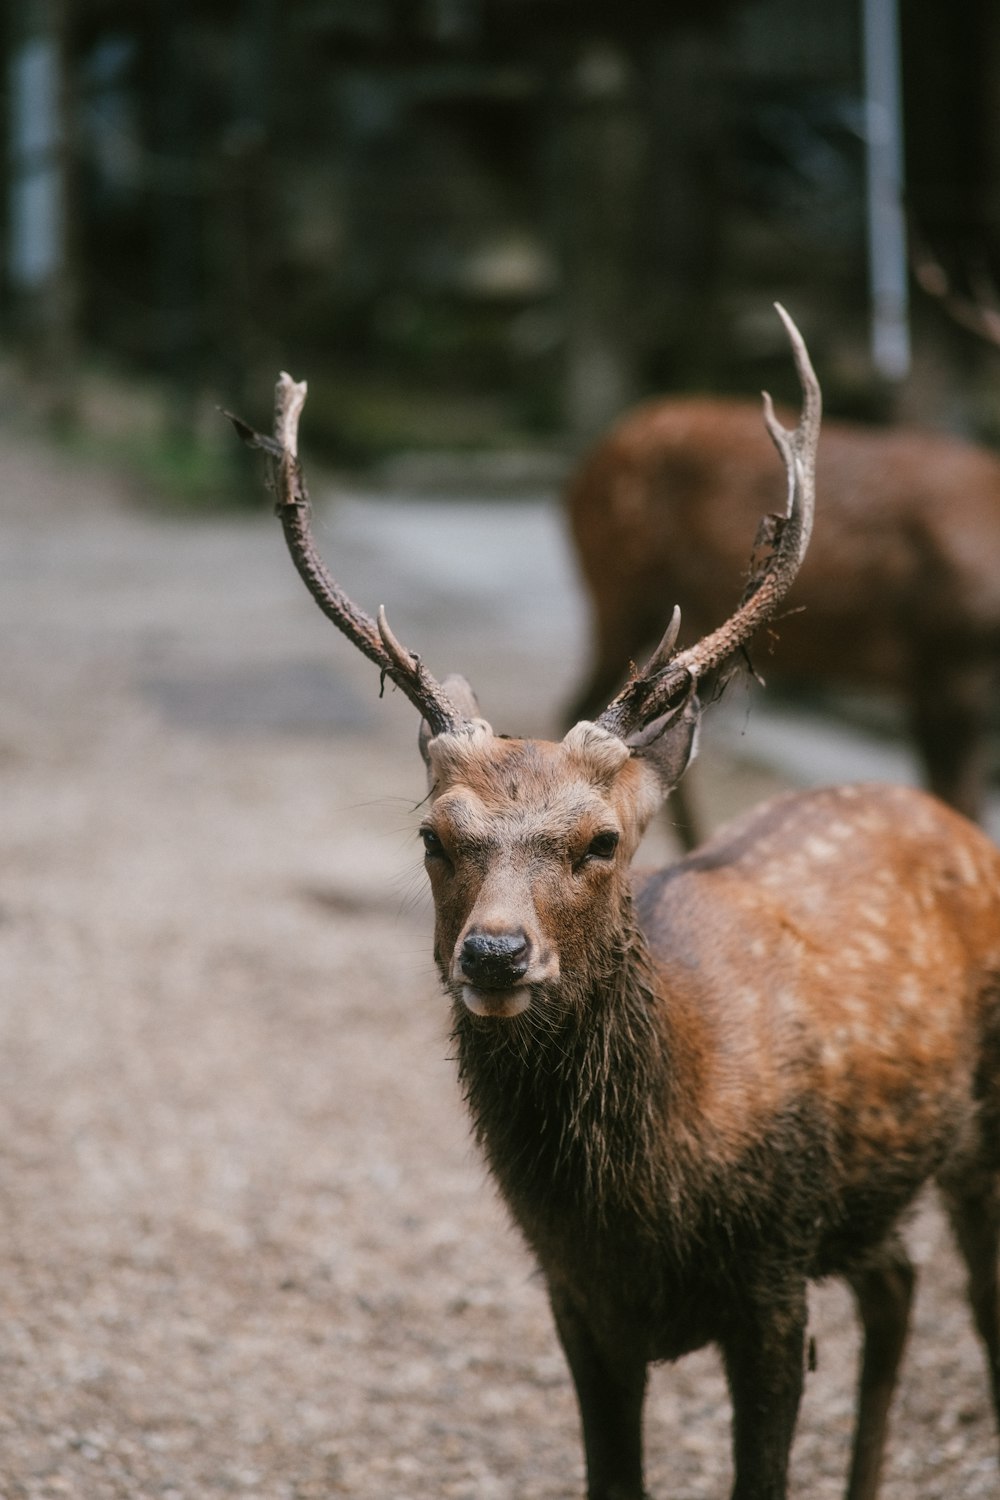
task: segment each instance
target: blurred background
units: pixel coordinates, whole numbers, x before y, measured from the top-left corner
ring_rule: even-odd
[[[263,418],[276,368],[310,375],[309,439],[337,464],[363,467],[402,450],[570,451],[638,396],[651,391],[792,389],[770,301],[779,296],[798,316],[823,377],[828,410],[881,418],[904,415],[989,437],[998,431],[997,355],[952,328],[941,308],[909,290],[907,224],[958,283],[991,269],[997,249],[1000,184],[1000,14],[989,0],[944,7],[932,1],[854,0],[808,7],[786,0],[383,0],[21,0],[6,8],[0,335],[12,401],[42,410],[65,429],[115,440],[207,499],[225,484],[217,402]]]

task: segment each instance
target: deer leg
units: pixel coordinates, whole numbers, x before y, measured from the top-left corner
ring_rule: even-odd
[[[846,1500],[875,1500],[884,1450],[889,1412],[907,1333],[916,1273],[901,1242],[893,1238],[886,1243],[879,1256],[849,1277],[863,1326],[863,1351],[851,1469]]]
[[[602,1351],[577,1306],[557,1288],[550,1288],[550,1299],[558,1333],[575,1386],[582,1426],[587,1472],[587,1500],[645,1500],[642,1471],[642,1411],[646,1381],[646,1362],[638,1358],[610,1361]]]
[[[636,577],[628,587],[623,583],[611,591],[591,580],[590,592],[595,611],[592,624],[593,656],[586,679],[563,714],[564,727],[568,729],[581,720],[596,718],[638,665],[642,663],[663,632],[662,603],[659,590],[648,586]]]
[[[690,852],[698,845],[701,835],[695,804],[696,800],[692,795],[691,774],[692,768],[689,768],[683,779],[671,790],[666,806],[666,816],[671,830],[685,852]]]
[[[733,1446],[735,1477],[731,1500],[786,1500],[789,1456],[804,1379],[805,1332],[807,1320],[805,1279],[795,1287],[783,1289],[766,1304],[754,1307],[722,1344],[733,1409]]]
[[[936,795],[974,821],[981,819],[986,786],[987,708],[990,702],[991,680],[988,672],[972,667],[962,672],[951,662],[946,664],[918,663],[911,713],[911,729],[924,765],[926,783]]]
[[[944,1198],[959,1248],[967,1266],[969,1299],[976,1327],[986,1351],[997,1423],[1000,1428],[1000,1274],[997,1269],[1000,1250],[1000,1196],[994,1176],[984,1170],[975,1190],[960,1191],[953,1183],[943,1185]]]
[[[562,714],[563,727],[568,729],[582,720],[595,718],[621,685],[629,659],[626,652],[623,656],[610,659],[600,656],[584,683]]]

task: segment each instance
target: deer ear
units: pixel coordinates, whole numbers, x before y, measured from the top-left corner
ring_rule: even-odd
[[[656,772],[664,795],[674,788],[697,753],[700,722],[702,708],[696,693],[692,691],[680,706],[672,709],[629,737],[626,742],[634,754],[649,764]]]
[[[445,678],[441,685],[447,697],[462,718],[471,719],[481,717],[480,708],[475,694],[467,680],[462,675],[454,674]],[[418,742],[421,754],[426,764],[429,763],[427,747],[434,736],[426,720],[421,720]]]

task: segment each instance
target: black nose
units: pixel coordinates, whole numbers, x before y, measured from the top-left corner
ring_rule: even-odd
[[[521,930],[498,934],[474,930],[465,937],[460,954],[460,965],[463,973],[474,985],[484,988],[503,989],[515,986],[529,968],[529,944],[526,934]]]

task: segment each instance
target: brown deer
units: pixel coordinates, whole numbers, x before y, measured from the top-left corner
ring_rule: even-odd
[[[714,1342],[724,1357],[733,1404],[734,1500],[779,1500],[786,1495],[789,1453],[804,1377],[808,1279],[839,1274],[853,1287],[865,1335],[849,1500],[873,1500],[915,1276],[897,1229],[901,1215],[928,1179],[939,1182],[968,1268],[970,1298],[1000,1411],[1000,1323],[997,1276],[1000,1149],[1000,853],[974,825],[922,792],[873,785],[782,796],[742,818],[697,853],[656,874],[632,876],[629,866],[646,823],[691,758],[700,709],[695,689],[775,613],[809,541],[821,396],[803,343],[788,323],[805,402],[794,432],[781,428],[765,398],[765,421],[787,467],[790,500],[770,557],[733,616],[694,646],[676,652],[677,613],[657,651],[594,720],[577,723],[559,744],[497,736],[461,678],[438,683],[392,633],[382,610],[376,622],[344,596],[315,551],[295,434],[305,387],[282,377],[274,440],[241,428],[246,439],[270,453],[279,512],[294,561],[321,608],[419,709],[430,789],[419,825],[436,911],[434,955],[452,1007],[459,1071],[478,1140],[513,1215],[541,1266],[580,1406],[590,1500],[643,1500],[641,1412],[648,1366]]]
[[[890,691],[902,699],[929,788],[970,818],[981,818],[987,778],[988,720],[1000,666],[1000,457],[956,438],[905,428],[883,430],[827,420],[823,435],[820,520],[779,630],[758,643],[753,663],[761,672]],[[754,406],[731,399],[657,399],[628,413],[584,458],[567,486],[564,511],[591,609],[594,660],[566,718],[569,724],[594,715],[653,641],[665,598],[679,602],[687,626],[698,636],[730,608],[771,482],[769,456]],[[679,801],[677,830],[689,848],[697,841],[691,809]]]

